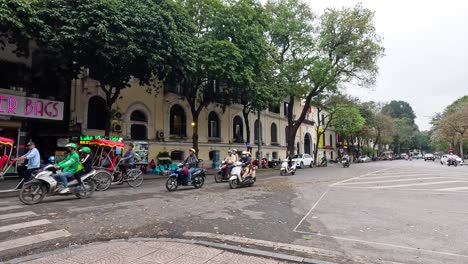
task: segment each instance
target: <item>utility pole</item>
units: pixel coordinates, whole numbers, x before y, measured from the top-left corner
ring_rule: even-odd
[[[257,158],[259,161],[260,162],[262,156],[261,152],[262,138],[262,132],[261,128],[262,128],[260,119],[261,115],[260,111],[257,111],[257,117],[258,123],[257,121],[258,138],[258,151]]]

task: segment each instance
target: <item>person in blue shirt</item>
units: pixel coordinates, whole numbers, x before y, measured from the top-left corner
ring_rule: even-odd
[[[40,168],[40,155],[39,151],[35,148],[35,143],[31,141],[27,143],[27,147],[29,151],[24,155],[20,157],[11,160],[13,161],[26,160],[27,158],[28,162],[26,166],[28,168],[25,170],[23,174],[23,178],[24,180],[22,184],[17,187],[22,189],[22,185],[26,182],[30,181],[32,173],[36,170]]]
[[[128,150],[122,158],[121,160],[122,162],[121,169],[121,173],[122,171],[121,177],[126,174],[126,173],[128,169],[129,168],[133,167],[135,163],[135,153],[133,149],[134,147],[133,143],[131,143],[129,144],[129,148]]]

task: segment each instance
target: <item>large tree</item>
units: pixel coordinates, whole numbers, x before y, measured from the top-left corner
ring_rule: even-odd
[[[362,129],[365,123],[365,119],[361,115],[359,110],[356,106],[352,105],[339,105],[335,110],[333,119],[331,123],[335,130],[341,137],[346,139],[350,144],[348,144],[350,153],[351,156],[354,152],[354,140],[356,136]]]
[[[416,116],[411,106],[408,102],[402,101],[396,101],[394,100],[384,106],[382,110],[383,113],[388,115],[395,119],[407,118],[414,121],[416,117]]]
[[[374,129],[373,148],[374,150],[378,144],[379,146],[390,143],[392,139],[395,132],[395,126],[394,119],[387,115],[383,113],[377,113],[375,117]]]
[[[42,23],[40,30],[35,38],[43,49],[63,60],[63,66],[70,74],[72,78],[77,77],[85,68],[89,73],[89,77],[98,81],[100,88],[105,92],[107,119],[104,132],[109,136],[112,106],[120,96],[120,91],[130,85],[131,80],[135,78],[143,85],[154,83],[155,79],[163,79],[170,75],[181,75],[185,68],[191,65],[187,57],[190,53],[192,43],[191,38],[191,27],[182,9],[171,1],[131,0],[87,0],[79,1],[57,0],[44,0],[37,3],[38,16]]]
[[[380,38],[376,33],[373,21],[374,13],[358,5],[352,8],[332,9],[326,9],[323,15],[318,19],[313,14],[308,6],[295,0],[278,0],[266,4],[272,18],[270,34],[271,40],[277,49],[278,77],[279,81],[288,93],[289,100],[288,125],[288,153],[293,154],[296,134],[307,114],[309,106],[314,98],[324,93],[336,91],[340,84],[356,81],[362,85],[373,84],[378,71],[377,60],[383,53],[383,49],[380,43]],[[303,98],[303,104],[299,115],[295,115],[294,111],[297,98]]]
[[[40,22],[37,17],[36,10],[34,7],[34,1],[26,0],[0,0],[0,49],[4,49],[7,44],[13,44],[17,47],[12,51],[18,56],[29,56],[29,45],[34,33],[38,28]]]

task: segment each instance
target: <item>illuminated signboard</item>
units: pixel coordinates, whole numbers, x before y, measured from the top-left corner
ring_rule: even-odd
[[[86,145],[90,143],[88,142],[94,139],[107,139],[112,141],[116,141],[116,142],[120,140],[120,138],[118,137],[112,136],[108,137],[102,136],[96,135],[98,136],[83,135],[81,136],[80,137],[80,145]]]

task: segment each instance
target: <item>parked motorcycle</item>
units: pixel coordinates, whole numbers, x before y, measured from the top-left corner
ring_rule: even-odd
[[[215,177],[215,182],[218,183],[229,181],[228,169],[228,165],[227,163],[223,161],[220,166],[217,172],[214,177]]]
[[[94,170],[81,176],[82,184],[79,191],[76,191],[75,187],[79,186],[78,180],[74,179],[67,184],[71,191],[65,194],[61,194],[58,187],[62,185],[62,183],[57,181],[53,176],[56,171],[53,165],[46,165],[46,166],[33,175],[33,177],[31,181],[25,183],[20,191],[19,196],[20,201],[28,205],[40,203],[45,197],[47,195],[51,196],[56,195],[74,195],[78,198],[87,198],[91,197],[95,190],[96,185],[92,177],[96,171]]]
[[[292,162],[292,166],[290,168],[288,160],[284,160],[281,165],[280,171],[280,175],[283,176],[290,174],[290,175],[294,175],[296,172],[296,162]]]
[[[350,163],[348,159],[344,158],[341,160],[341,164],[342,163],[344,168],[346,168],[350,166]]]
[[[241,162],[236,162],[235,164],[234,162],[234,167],[232,168],[229,180],[229,185],[231,189],[236,189],[234,188],[240,187],[253,186],[256,181],[256,171],[257,167],[252,165],[254,167],[250,168],[251,172],[252,173],[248,173],[243,179],[242,175],[242,171],[243,163]]]
[[[186,179],[188,175],[186,174],[185,165],[184,163],[178,163],[178,169],[168,174],[168,179],[166,182],[166,189],[171,192],[177,190],[179,185],[187,186],[188,185],[193,185],[195,189],[201,188],[204,184],[205,179],[206,175],[206,172],[204,168],[196,168],[192,174],[191,182],[186,184]]]

